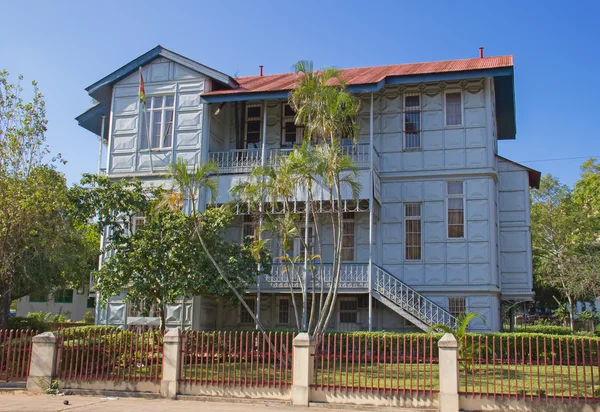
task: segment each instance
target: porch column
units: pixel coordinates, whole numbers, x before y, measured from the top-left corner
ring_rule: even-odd
[[[369,308],[368,309],[368,330],[372,332],[372,308],[373,304],[372,299],[372,274],[373,270],[372,268],[373,264],[372,260],[373,248],[374,201],[373,189],[374,179],[374,139],[373,128],[374,106],[374,94],[371,92],[370,105],[370,118],[369,122],[370,132],[369,138],[370,138],[369,156],[370,160],[370,184],[371,186],[369,196],[369,249],[368,253],[369,257],[368,264],[368,290],[369,294],[368,301]]]
[[[267,124],[267,101],[265,100],[263,101],[262,110],[263,117],[262,126],[262,132],[261,155],[261,166],[264,168],[266,165],[266,144],[267,136],[266,132]],[[261,280],[262,276],[259,275],[257,282],[257,289],[256,312],[256,321],[255,328],[259,329],[258,323],[260,322],[261,293]],[[262,217],[264,197],[259,204],[259,218],[258,239],[261,240],[261,235],[263,216]],[[262,266],[259,262],[258,269],[259,273],[263,272],[262,271]]]

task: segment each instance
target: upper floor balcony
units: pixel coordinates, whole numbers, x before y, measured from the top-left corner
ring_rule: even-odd
[[[224,151],[213,151],[209,152],[209,159],[215,163],[218,169],[219,174],[249,174],[257,167],[263,165],[262,150],[258,148],[250,149],[236,149]],[[349,155],[358,168],[362,170],[370,168],[370,162],[371,150],[373,150],[373,161],[375,170],[379,170],[379,153],[368,144],[346,145],[341,146],[343,155]],[[277,168],[277,164],[280,160],[282,156],[289,154],[294,149],[287,147],[279,148],[267,148],[265,152],[264,166]]]

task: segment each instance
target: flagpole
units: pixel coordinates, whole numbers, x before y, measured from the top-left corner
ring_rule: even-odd
[[[146,111],[146,105],[145,90],[142,73],[142,68],[140,65],[139,70],[140,81],[139,94],[141,106],[143,103],[142,114],[142,122],[146,129],[146,136],[148,148],[148,154],[149,156],[151,173],[154,173],[153,166],[151,144],[151,137],[149,131],[149,127],[148,122],[145,121]]]

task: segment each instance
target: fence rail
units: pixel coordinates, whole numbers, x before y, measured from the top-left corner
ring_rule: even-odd
[[[57,332],[57,349],[54,376],[62,379],[86,381],[94,380],[145,381],[158,381],[162,379],[163,339],[162,332],[138,332],[99,328],[81,330],[68,328]]]
[[[321,390],[360,391],[377,392],[388,395],[407,395],[415,396],[431,394],[439,391],[439,370],[437,340],[432,336],[419,336],[401,335],[387,336],[383,335],[337,334],[316,335],[315,372],[314,387]]]
[[[7,382],[23,381],[27,379],[31,360],[32,344],[32,339],[37,333],[37,331],[27,330],[0,330],[0,380]]]
[[[526,400],[540,399],[569,400],[579,399],[592,400],[600,400],[600,365],[599,360],[600,340],[592,338],[571,337],[483,336],[468,336],[463,340],[459,353],[460,376],[459,381],[459,393],[475,395],[488,395],[504,397],[513,397]]]
[[[292,382],[292,342],[295,334],[288,332],[274,332],[264,333],[252,331],[232,332],[182,332],[182,349],[180,382],[203,385],[215,385],[231,387],[259,387],[286,388],[290,387]]]

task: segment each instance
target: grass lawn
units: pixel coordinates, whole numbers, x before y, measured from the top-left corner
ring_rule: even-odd
[[[466,371],[461,369],[459,380],[460,391],[467,393],[495,393],[500,394],[566,397],[600,397],[600,371],[598,366],[585,366],[533,365],[503,365],[484,364],[476,365],[474,369]]]

